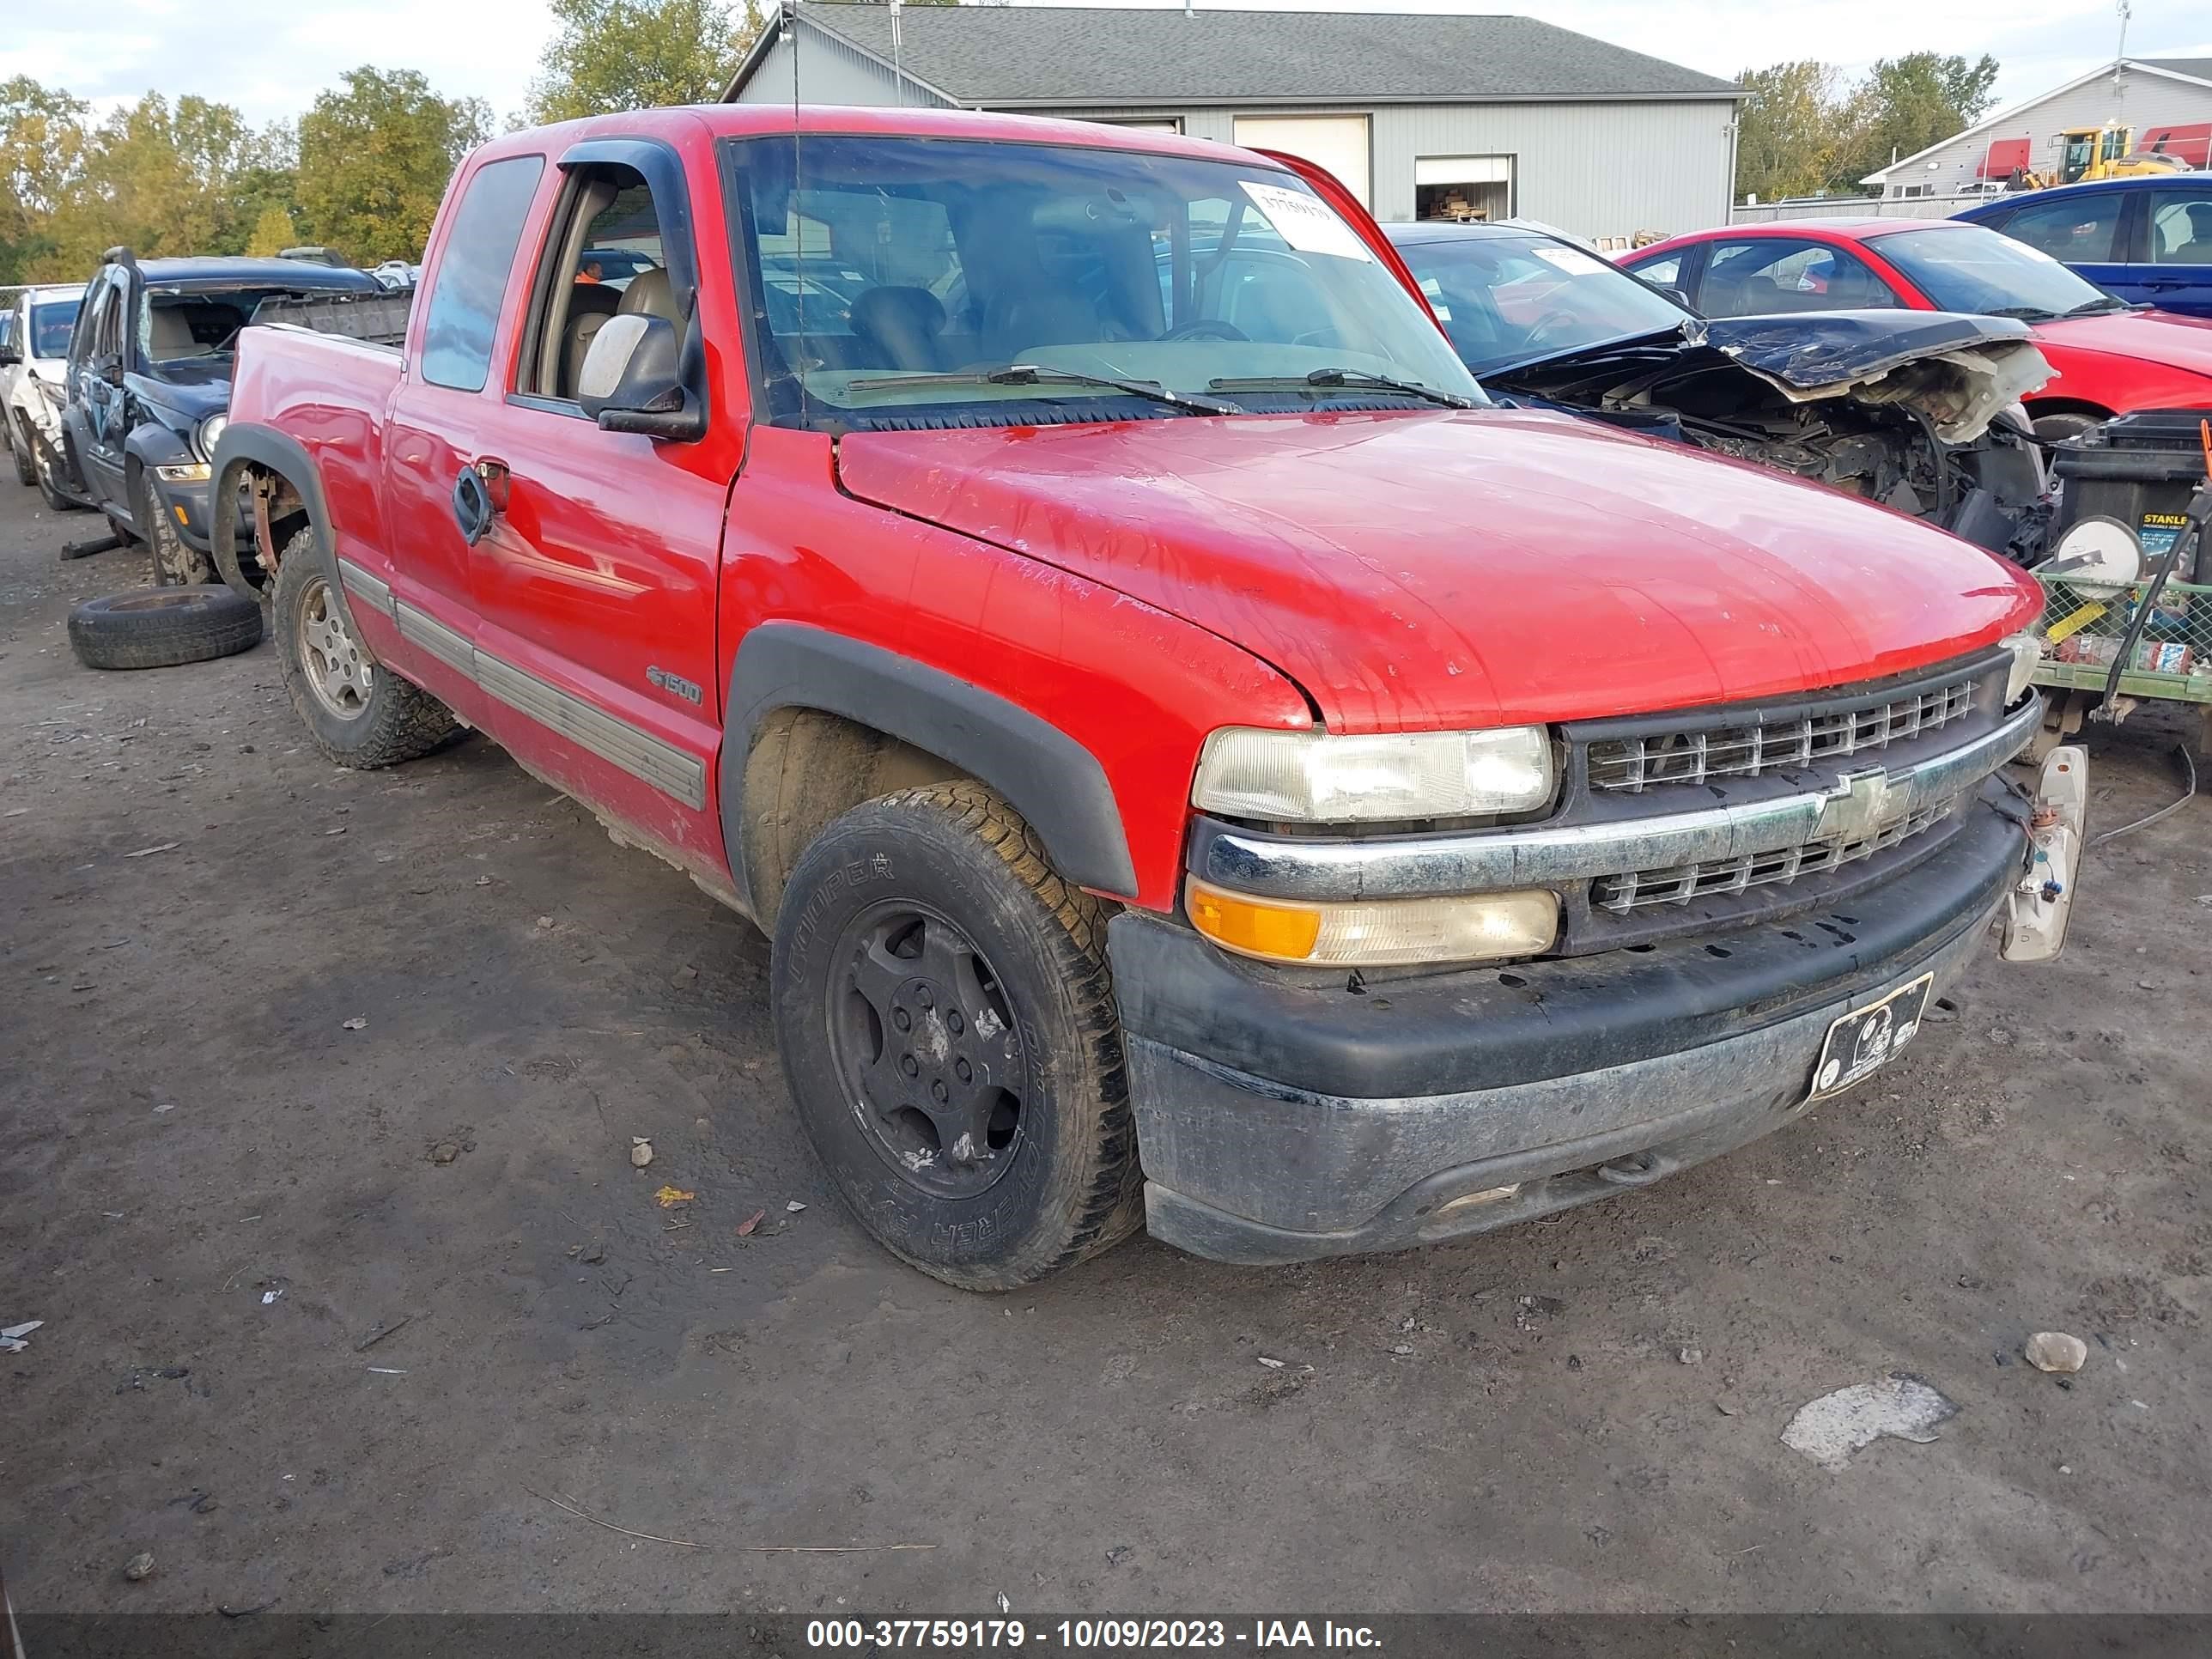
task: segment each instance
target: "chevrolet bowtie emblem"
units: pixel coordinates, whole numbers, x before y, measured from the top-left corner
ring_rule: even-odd
[[[1893,784],[1886,770],[1877,768],[1845,775],[1825,802],[1813,840],[1850,843],[1866,840],[1904,816],[1909,805],[1910,784]]]

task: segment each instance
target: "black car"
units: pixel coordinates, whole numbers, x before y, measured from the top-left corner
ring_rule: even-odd
[[[127,249],[106,253],[86,290],[64,375],[63,483],[67,491],[104,513],[119,534],[148,543],[159,583],[199,582],[216,579],[210,550],[209,458],[226,416],[235,337],[264,308],[301,299],[343,295],[383,295],[383,287],[366,272],[294,260],[212,257],[136,260]]]
[[[1845,309],[1710,320],[1598,254],[1538,225],[1508,223],[1397,223],[1382,228],[1422,289],[1457,353],[1492,395],[1509,403],[1558,409],[1791,473],[1919,516],[2026,564],[2039,559],[2051,510],[2045,471],[2017,400],[2051,377],[2024,325],[2009,319],[1916,311]]]

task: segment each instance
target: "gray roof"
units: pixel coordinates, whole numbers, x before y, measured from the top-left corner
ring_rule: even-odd
[[[1530,99],[1733,97],[1734,84],[1529,18],[1361,13],[1225,11],[962,5],[903,8],[899,64],[913,77],[961,103],[994,107],[1324,102],[1445,102]],[[802,3],[799,15],[881,59],[891,58],[891,12],[886,4]]]
[[[2133,60],[2157,69],[2206,80],[2212,81],[2212,58],[2199,57],[2174,58],[2139,58]]]

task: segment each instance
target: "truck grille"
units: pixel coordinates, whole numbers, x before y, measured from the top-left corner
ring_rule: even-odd
[[[1856,841],[1810,843],[1783,850],[1598,878],[1592,885],[1592,903],[1620,915],[1662,905],[1739,892],[1753,887],[1786,883],[1868,858],[1925,832],[1949,815],[1958,804],[1955,799],[1919,810]]]
[[[1757,776],[1771,771],[1800,769],[1820,762],[1857,755],[1931,732],[1972,714],[1979,672],[1930,689],[1809,714],[1765,720],[1756,713],[1712,727],[1680,729],[1593,741],[1589,749],[1589,774],[1592,788],[1634,793],[1661,785],[1696,784],[1715,778]],[[1759,877],[1756,880],[1790,879],[1791,875]]]

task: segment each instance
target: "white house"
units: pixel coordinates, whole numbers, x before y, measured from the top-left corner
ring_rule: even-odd
[[[2005,181],[2017,167],[2054,172],[2059,161],[2059,135],[2063,130],[2121,122],[2134,126],[2137,149],[2162,147],[2203,169],[2212,163],[2212,58],[2125,58],[2109,64],[2034,99],[2002,110],[1948,139],[1870,173],[1861,181],[1884,197],[1955,196],[1984,180]]]

